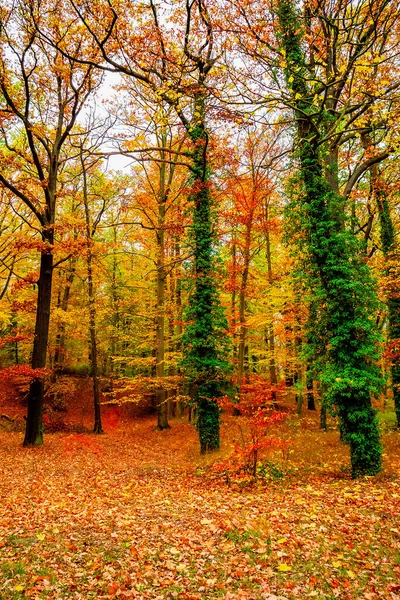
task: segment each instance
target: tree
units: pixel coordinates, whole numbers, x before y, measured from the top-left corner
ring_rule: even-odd
[[[63,152],[66,142],[71,134],[78,115],[98,79],[93,76],[93,66],[81,65],[66,58],[39,37],[32,21],[28,6],[21,0],[6,5],[2,10],[0,28],[0,86],[1,96],[0,122],[2,137],[0,184],[9,191],[28,208],[31,227],[40,235],[37,245],[40,252],[40,264],[35,331],[31,365],[37,372],[30,384],[26,430],[24,446],[37,446],[43,443],[42,413],[43,409],[44,377],[49,329],[51,297],[54,267],[54,250],[58,183],[60,170],[67,157]],[[71,53],[78,56],[79,49]]]
[[[183,232],[182,213],[175,210],[175,205],[179,204],[181,195],[185,193],[188,164],[183,163],[185,144],[187,140],[186,132],[176,121],[176,115],[172,108],[157,96],[152,97],[137,86],[131,87],[134,82],[128,81],[127,98],[135,98],[134,114],[127,113],[124,120],[130,131],[134,125],[133,132],[140,135],[133,136],[123,147],[131,150],[139,164],[134,171],[136,189],[131,202],[142,216],[137,223],[145,230],[150,230],[154,232],[156,247],[154,264],[155,270],[156,305],[155,310],[155,371],[157,391],[157,430],[169,429],[168,416],[167,393],[165,387],[167,371],[166,366],[166,293],[168,273],[173,270],[176,261],[174,256],[168,264],[168,248],[172,245],[171,231],[179,229]],[[141,145],[136,139],[141,137]],[[148,141],[148,151],[144,145]],[[180,222],[175,222],[178,217]]]
[[[321,292],[325,305],[325,326],[328,333],[328,348],[323,378],[329,386],[328,392],[331,402],[337,409],[346,440],[350,446],[352,470],[353,476],[377,474],[381,467],[381,452],[378,429],[375,414],[371,406],[371,393],[379,387],[379,373],[372,359],[377,357],[376,345],[377,341],[371,316],[373,289],[366,266],[354,256],[354,244],[343,229],[342,216],[343,199],[332,182],[331,172],[324,169],[324,164],[321,160],[323,129],[315,127],[313,100],[307,81],[307,67],[301,45],[301,25],[300,18],[292,3],[285,0],[278,2],[279,31],[282,51],[285,57],[285,76],[294,110],[301,181],[304,187],[300,194],[304,218],[303,225],[307,227],[308,247],[312,264],[321,284]]]

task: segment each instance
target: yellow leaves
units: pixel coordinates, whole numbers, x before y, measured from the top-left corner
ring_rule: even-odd
[[[37,540],[40,541],[44,541],[45,537],[46,536],[42,533],[40,533],[36,535]]]
[[[288,572],[292,570],[292,567],[289,565],[285,563],[281,563],[280,565],[279,563],[278,570],[280,572]]]
[[[281,539],[277,540],[278,545],[279,544],[283,544],[287,541],[286,538],[279,538]]]
[[[295,95],[295,99],[297,100],[302,98],[302,95],[300,93],[296,93]]]
[[[347,570],[347,575],[349,579],[354,580],[356,576],[355,575],[353,571],[351,570]]]
[[[19,592],[20,592],[24,590],[24,585],[19,584],[14,587],[14,591]]]

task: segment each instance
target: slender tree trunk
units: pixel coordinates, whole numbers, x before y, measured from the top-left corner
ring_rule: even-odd
[[[166,315],[168,320],[168,336],[167,343],[168,351],[172,356],[173,350],[175,333],[174,314],[174,303],[176,295],[175,284],[176,286],[175,272],[174,274],[175,269],[171,267],[168,278],[168,303],[166,311]],[[174,417],[176,413],[176,402],[174,401],[177,391],[169,386],[167,393],[167,415],[168,419]],[[174,377],[176,374],[176,369],[171,360],[168,366],[168,377]],[[173,247],[172,252],[173,254]]]
[[[87,178],[86,167],[82,159],[83,185],[83,193],[85,213],[86,232],[87,254],[88,288],[89,312],[89,327],[91,350],[90,360],[91,362],[91,373],[93,384],[94,414],[94,425],[93,432],[97,434],[103,433],[101,413],[99,381],[98,358],[96,323],[96,303],[93,272],[93,255],[92,246],[93,240],[87,192]]]
[[[113,238],[112,261],[111,291],[112,307],[112,333],[110,341],[110,352],[111,356],[109,362],[111,385],[113,387],[113,379],[116,374],[118,375],[119,367],[115,367],[114,359],[118,350],[118,341],[120,325],[119,302],[117,283],[117,257],[116,253],[117,237],[117,227],[113,227]],[[119,365],[118,361],[116,365]]]
[[[277,377],[275,357],[275,341],[272,310],[271,312],[270,322],[266,327],[266,343],[268,351],[269,365],[269,372],[272,391],[271,393],[273,406],[276,406],[276,395]],[[268,225],[269,215],[269,201],[267,198],[265,205],[266,233],[265,231],[266,243],[266,251],[267,269],[269,289],[271,290],[273,282],[272,261],[272,256],[270,234]]]
[[[313,388],[313,382],[311,374],[307,368],[306,374],[306,378],[307,400],[307,406],[308,410],[315,411],[316,409],[314,393]]]
[[[175,284],[175,299],[176,321],[175,339],[176,338],[174,349],[177,354],[182,353],[182,321],[183,317],[182,312],[182,300],[181,277],[181,267],[180,260],[181,254],[179,241],[175,241],[174,246],[174,250],[176,265],[174,270],[176,279]],[[183,416],[184,412],[184,404],[182,400],[178,400],[176,408],[177,417]],[[177,374],[181,376],[181,369],[178,364],[177,370]]]
[[[246,312],[246,296],[250,264],[251,235],[252,229],[251,225],[253,221],[253,212],[250,213],[249,220],[249,224],[247,225],[243,256],[243,268],[241,276],[239,295],[239,333],[238,356],[238,373],[239,385],[242,384],[248,371],[248,359],[247,362],[247,370],[245,358],[247,346],[247,356],[248,358],[247,335]]]
[[[65,337],[66,332],[65,323],[61,321],[56,336],[56,346],[54,356],[54,367],[56,371],[61,369],[65,359],[66,340]],[[76,259],[72,258],[70,264],[70,269],[66,277],[64,288],[58,302],[58,306],[63,312],[67,313],[71,289],[75,275],[76,263]]]
[[[238,358],[238,350],[236,342],[237,312],[237,251],[236,244],[235,241],[232,245],[232,266],[233,270],[232,275],[232,288],[231,297],[230,320],[230,328],[232,337],[233,353],[233,363],[235,364]]]
[[[161,212],[160,219],[159,228],[157,232],[157,283],[156,330],[156,377],[160,382],[160,388],[157,393],[157,414],[158,418],[157,425],[158,430],[168,429],[170,427],[168,421],[166,391],[161,387],[164,385],[165,369],[165,269],[164,226],[164,212],[159,205],[159,211]]]
[[[156,372],[156,377],[159,382],[159,389],[157,392],[157,430],[169,429],[167,397],[164,387],[165,369],[165,287],[166,283],[165,260],[165,221],[167,193],[166,184],[166,167],[165,163],[161,163],[159,167],[160,172],[159,179],[158,214],[158,224],[156,232],[157,249],[156,282]],[[161,149],[160,154],[161,159],[165,161],[165,153]],[[162,135],[163,146],[166,146],[166,136]]]

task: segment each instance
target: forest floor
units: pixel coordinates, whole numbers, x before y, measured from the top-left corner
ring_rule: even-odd
[[[290,451],[270,453],[263,477],[251,486],[248,480],[228,481],[212,464],[228,456],[246,428],[246,418],[223,415],[221,454],[199,458],[196,430],[184,420],[173,419],[170,431],[154,431],[154,416],[129,418],[114,407],[105,410],[104,435],[70,432],[47,434],[42,448],[22,448],[23,432],[0,431],[0,598],[5,600],[118,598],[198,600],[223,598],[227,600],[353,599],[357,598],[400,600],[400,435],[394,432],[385,433],[385,470],[377,477],[351,481],[348,466],[348,451],[333,429],[326,433],[318,430],[317,418],[307,410],[302,418],[291,415],[275,434],[291,441]]]

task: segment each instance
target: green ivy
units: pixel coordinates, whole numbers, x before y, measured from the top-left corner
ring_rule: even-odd
[[[281,0],[278,5],[279,39],[286,60],[285,75],[294,109],[297,138],[297,156],[300,178],[291,188],[296,191],[296,216],[300,225],[299,240],[306,267],[303,274],[304,282],[311,296],[311,307],[307,333],[308,359],[317,356],[317,368],[321,370],[320,380],[326,390],[325,403],[334,409],[339,417],[345,440],[349,445],[353,477],[377,474],[381,468],[381,448],[376,415],[371,405],[371,395],[381,389],[382,377],[377,365],[379,336],[373,317],[377,302],[375,287],[368,268],[360,257],[354,236],[343,228],[343,198],[334,192],[324,175],[322,150],[319,145],[321,134],[315,116],[320,110],[312,105],[312,96],[308,88],[306,67],[301,44],[302,37],[301,18],[291,0]]]
[[[194,147],[192,154],[192,175],[190,183],[191,191],[189,198],[192,209],[192,219],[191,242],[194,256],[192,272],[192,288],[189,295],[189,303],[185,316],[187,324],[183,338],[184,356],[181,362],[191,398],[197,407],[197,423],[201,454],[220,448],[218,399],[223,395],[226,388],[229,365],[227,360],[228,344],[227,330],[228,324],[219,301],[219,296],[216,283],[216,257],[214,227],[215,217],[210,190],[210,177],[207,162],[207,133],[205,123],[205,111],[204,98],[200,95],[196,98],[195,109],[196,118],[192,127],[187,130]]]

